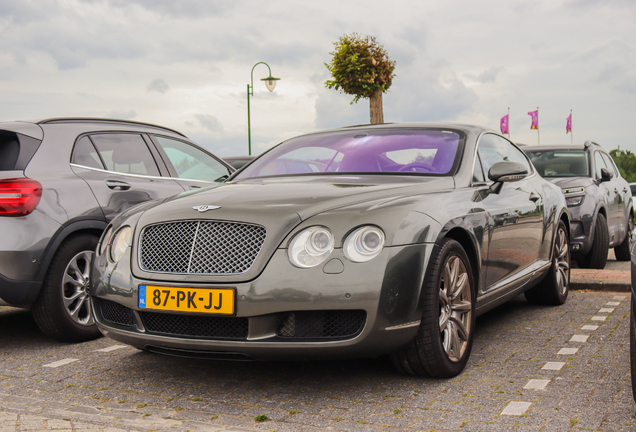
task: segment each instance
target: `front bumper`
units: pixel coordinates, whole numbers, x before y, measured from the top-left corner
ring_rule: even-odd
[[[217,337],[169,334],[148,329],[145,321],[148,311],[138,307],[138,285],[163,285],[155,280],[149,281],[132,276],[129,257],[123,258],[112,270],[104,257],[96,257],[92,274],[92,292],[95,320],[100,331],[110,338],[143,349],[182,356],[262,360],[373,357],[393,352],[408,343],[416,335],[421,317],[419,302],[424,273],[433,244],[419,244],[385,248],[379,256],[366,263],[353,263],[346,260],[339,249],[335,250],[325,264],[309,269],[297,269],[290,264],[284,249],[277,250],[261,274],[252,281],[230,284],[207,282],[165,283],[166,286],[189,288],[236,288],[236,314],[226,320],[238,319],[246,321],[248,330],[240,340]],[[280,330],[281,325],[293,312],[298,320],[302,316],[312,316],[311,311],[348,315],[348,311],[362,311],[364,319],[359,331],[349,335],[332,337],[283,337]],[[106,319],[102,311],[104,301],[116,303],[132,311],[133,319],[125,325]],[[171,316],[188,315],[194,315],[170,311]],[[153,310],[153,314],[166,313]]]

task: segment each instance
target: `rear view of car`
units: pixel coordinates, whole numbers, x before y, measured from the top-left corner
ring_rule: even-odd
[[[104,119],[50,119],[37,122],[0,122],[0,271],[0,305],[30,308],[37,324],[45,334],[63,341],[81,341],[96,338],[99,334],[94,323],[88,298],[90,262],[99,239],[110,220],[118,214],[139,203],[168,197],[189,190],[217,184],[229,176],[233,169],[191,142],[180,133],[163,127],[135,122]]]

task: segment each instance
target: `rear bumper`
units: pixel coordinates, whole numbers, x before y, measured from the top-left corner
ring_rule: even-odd
[[[28,307],[35,301],[40,291],[42,283],[37,281],[17,281],[6,277],[0,274],[0,305],[4,304],[21,307]]]

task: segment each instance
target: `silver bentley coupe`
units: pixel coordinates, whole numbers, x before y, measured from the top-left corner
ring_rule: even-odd
[[[523,293],[529,302],[551,305],[564,304],[568,294],[570,269],[569,216],[562,190],[539,176],[525,154],[505,137],[481,127],[455,124],[413,123],[348,127],[304,135],[288,140],[267,151],[220,184],[131,207],[113,220],[102,236],[93,259],[90,290],[94,318],[100,331],[110,338],[150,352],[195,358],[251,360],[343,358],[389,356],[401,373],[438,377],[456,377],[467,365],[475,333],[475,317]]]

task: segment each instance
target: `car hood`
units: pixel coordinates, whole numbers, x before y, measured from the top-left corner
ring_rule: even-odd
[[[454,190],[454,181],[452,177],[390,176],[366,176],[306,176],[253,179],[227,183],[200,191],[183,193],[149,207],[140,207],[141,214],[137,226],[137,236],[145,226],[171,221],[198,220],[231,221],[259,225],[266,229],[266,239],[253,266],[241,276],[221,276],[217,278],[230,281],[250,279],[258,275],[270,257],[278,247],[284,247],[283,241],[298,224],[320,213],[353,206],[364,208],[367,202],[372,206],[410,196]],[[156,275],[144,274],[145,278],[154,279]],[[203,211],[196,210],[201,206],[211,206]],[[137,267],[134,273],[144,273]]]
[[[580,176],[578,177],[567,177],[545,178],[549,181],[563,189],[577,187],[587,187],[595,184],[595,180],[590,177],[586,176]]]

